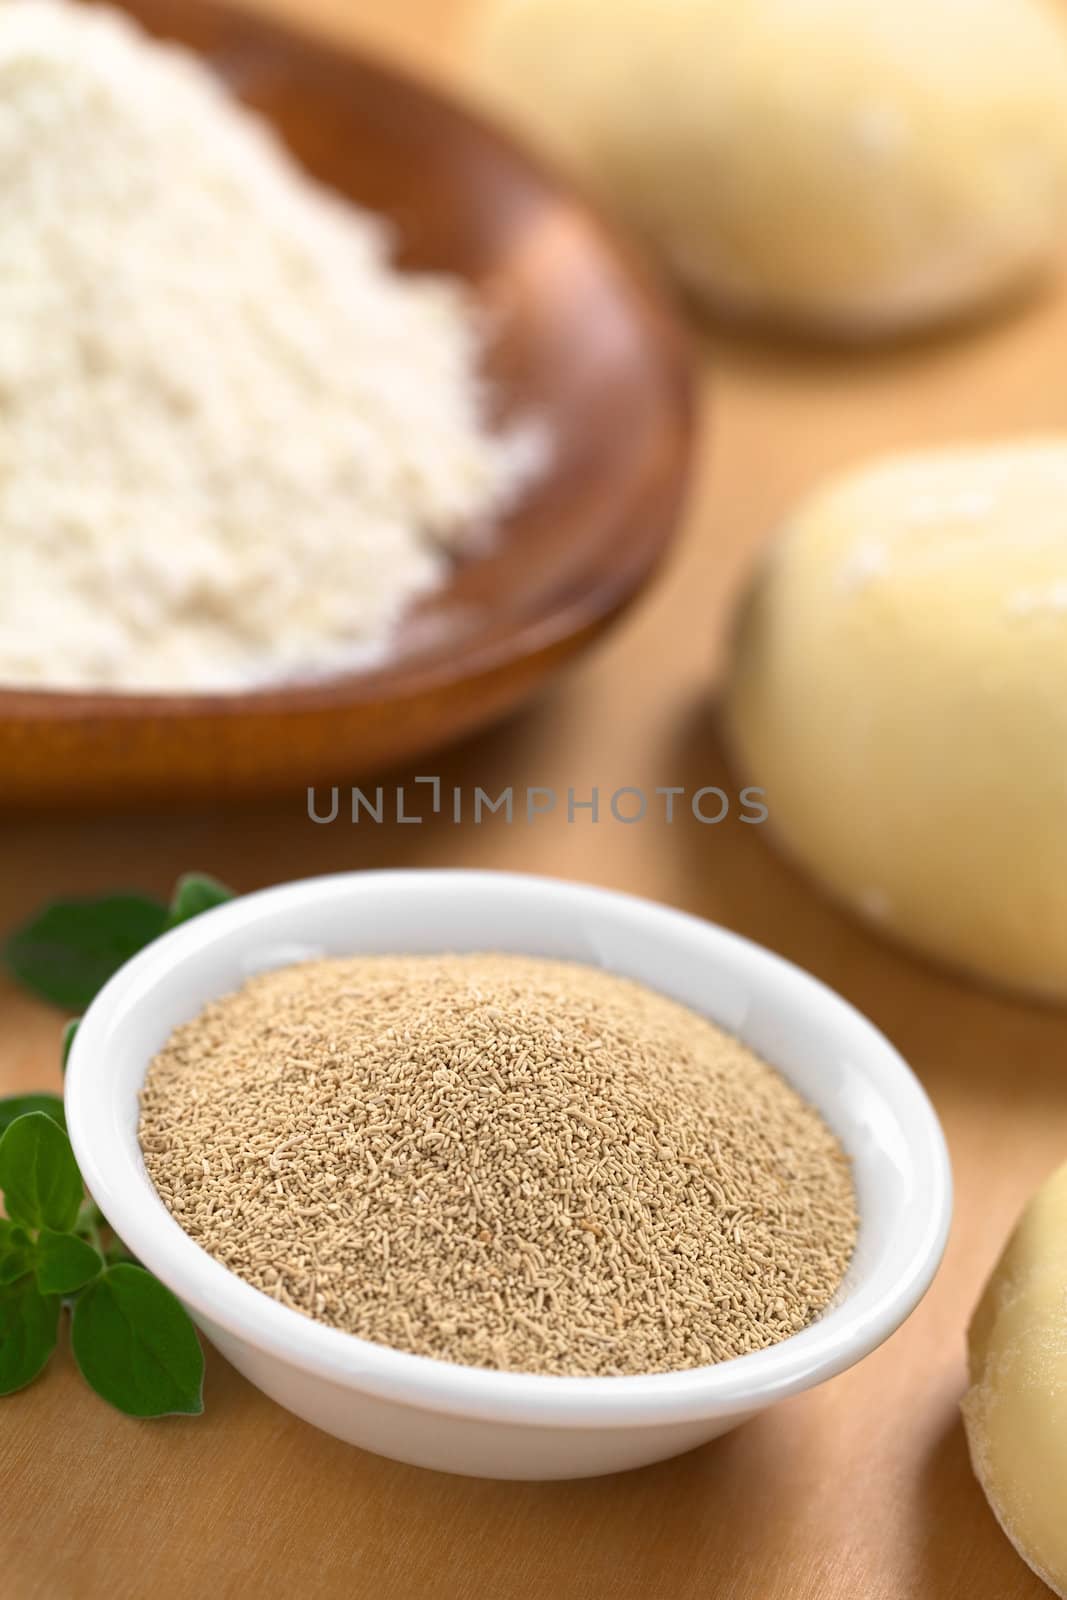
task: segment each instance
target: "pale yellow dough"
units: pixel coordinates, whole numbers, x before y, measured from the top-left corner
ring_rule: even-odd
[[[1058,1000],[1067,999],[1067,441],[1067,436],[883,460],[831,482],[802,504],[776,544],[741,617],[726,705],[726,726],[740,766],[750,781],[765,787],[770,826],[792,855],[837,897],[890,934],[941,960],[995,982]]]
[[[962,1404],[974,1470],[1004,1531],[1025,1560],[1058,1596],[1067,1596],[1067,1169],[1064,1165],[1040,1191],[1028,1207],[995,1270],[975,1314],[969,1336],[971,1386]]]
[[[552,0],[489,0],[475,44],[475,78],[496,105],[573,162],[659,246],[682,278],[707,298],[760,316],[853,335],[892,331],[948,316],[1012,290],[1046,266],[1062,235],[1067,211],[1067,22],[1055,0]]]

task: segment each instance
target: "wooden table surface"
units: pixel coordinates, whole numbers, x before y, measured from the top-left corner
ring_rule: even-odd
[[[882,944],[846,919],[777,859],[760,829],[542,819],[528,827],[495,816],[479,827],[314,826],[298,786],[287,803],[240,815],[4,823],[0,848],[0,924],[8,926],[50,895],[128,885],[164,891],[181,870],[199,865],[245,890],[292,876],[379,865],[509,866],[603,883],[659,898],[742,930],[811,969],[868,1013],[916,1066],[944,1121],[958,1181],[957,1217],[945,1265],[928,1298],[901,1332],[856,1370],[695,1453],[630,1475],[573,1484],[527,1485],[469,1481],[397,1466],[339,1443],[287,1415],[209,1353],[205,1417],[143,1424],[120,1418],[82,1387],[64,1351],[42,1381],[0,1406],[0,1594],[7,1600],[129,1600],[266,1595],[374,1600],[944,1600],[1023,1600],[1046,1593],[1004,1541],[970,1473],[958,1415],[966,1318],[1001,1242],[1026,1195],[1067,1153],[1067,1017],[973,989]],[[875,355],[830,354],[705,333],[711,392],[704,465],[677,560],[645,604],[548,699],[506,727],[435,760],[445,783],[573,788],[714,784],[724,777],[714,729],[714,693],[731,605],[762,542],[789,501],[825,469],[884,447],[1067,424],[1067,290],[950,339]],[[302,19],[413,56],[424,70],[448,73],[469,7],[444,0],[305,0]],[[0,991],[0,1092],[56,1085],[59,1018],[6,987]]]

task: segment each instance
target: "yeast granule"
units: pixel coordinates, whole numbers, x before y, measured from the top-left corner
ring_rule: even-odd
[[[393,1348],[479,1367],[568,1375],[623,1375],[691,1368],[766,1347],[802,1329],[824,1310],[841,1282],[856,1240],[857,1216],[849,1163],[830,1130],[776,1072],[707,1020],[640,985],[585,966],[505,955],[330,958],[258,976],[178,1029],[150,1066],[142,1096],[140,1139],[150,1179],[184,1230],[216,1259],[256,1288],[317,1320]]]

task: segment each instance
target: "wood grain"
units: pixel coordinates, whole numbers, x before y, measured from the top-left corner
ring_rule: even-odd
[[[641,892],[724,922],[799,960],[865,1010],[915,1064],[942,1116],[956,1165],[957,1219],[945,1265],[930,1295],[902,1331],[853,1372],[689,1456],[620,1478],[547,1486],[470,1482],[402,1468],[345,1447],[289,1418],[211,1356],[205,1418],[140,1426],[113,1415],[79,1387],[68,1361],[0,1410],[0,1593],[15,1600],[127,1600],[291,1594],[302,1600],[905,1600],[1038,1600],[1046,1593],[1002,1538],[969,1471],[958,1416],[965,1321],[1003,1237],[1028,1193],[1067,1153],[1067,1017],[974,989],[882,945],[828,905],[748,827],[574,822],[558,813],[527,827],[494,817],[480,827],[312,825],[297,772],[289,799],[237,815],[30,821],[7,826],[0,843],[0,923],[7,925],[50,893],[132,884],[164,890],[179,871],[198,864],[246,889],[291,876],[357,866],[455,864],[550,872]],[[826,469],[883,447],[1067,424],[1062,352],[1067,346],[1067,290],[956,337],[879,354],[829,354],[706,333],[715,399],[699,493],[677,558],[652,596],[595,655],[524,717],[421,768],[459,785],[552,784],[586,798],[591,788],[721,782],[713,702],[734,600],[768,534],[791,500]],[[435,71],[446,71],[460,10],[443,0],[316,0],[315,21],[412,51]],[[5,1090],[54,1082],[59,1020],[10,989],[0,991],[0,1079]]]

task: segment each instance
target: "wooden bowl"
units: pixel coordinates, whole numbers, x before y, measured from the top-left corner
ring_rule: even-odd
[[[458,566],[451,582],[418,610],[387,667],[310,684],[241,693],[173,695],[15,691],[0,693],[0,798],[6,805],[79,809],[221,802],[365,775],[462,735],[514,708],[607,626],[642,588],[666,549],[680,510],[692,438],[692,373],[684,337],[667,301],[612,230],[557,177],[491,126],[391,68],[207,0],[135,0],[127,7],[151,32],[186,42],[215,65],[241,98],[267,115],[308,170],[355,200],[394,219],[400,263],[457,273],[471,283],[499,327],[488,364],[503,414],[540,412],[552,430],[552,466],[499,531],[489,554]]]

